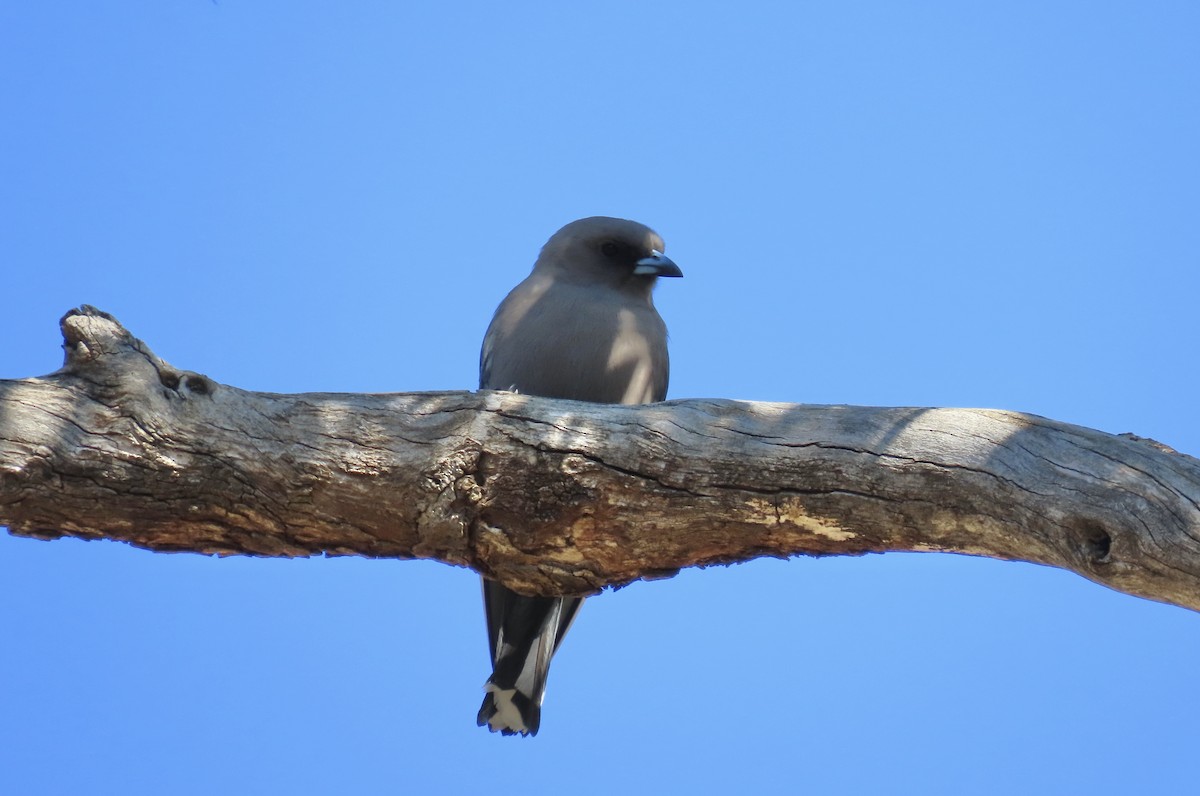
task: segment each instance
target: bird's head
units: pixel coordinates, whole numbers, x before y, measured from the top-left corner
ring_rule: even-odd
[[[557,279],[606,285],[629,290],[650,292],[657,277],[681,277],[683,271],[663,253],[665,248],[662,238],[648,226],[629,220],[606,217],[589,217],[569,223],[553,235],[543,248],[534,269],[549,273]]]

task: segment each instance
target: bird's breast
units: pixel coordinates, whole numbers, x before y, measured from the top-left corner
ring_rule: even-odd
[[[500,307],[484,342],[484,387],[496,389],[516,388],[519,392],[540,396],[609,403],[643,403],[665,399],[668,366],[665,326],[652,305],[618,296],[598,299],[593,291],[556,290],[552,287],[512,294]]]

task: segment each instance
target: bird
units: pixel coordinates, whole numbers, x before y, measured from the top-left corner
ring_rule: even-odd
[[[598,216],[572,221],[553,234],[542,248],[530,274],[501,301],[485,335],[480,354],[480,388],[511,391],[535,396],[614,404],[641,404],[665,400],[669,376],[666,327],[651,298],[658,277],[682,277],[681,268],[664,254],[664,241],[653,229],[632,220]],[[583,597],[543,597],[522,595],[485,576],[482,581],[492,671],[476,724],[506,735],[537,735],[550,661],[579,611]]]

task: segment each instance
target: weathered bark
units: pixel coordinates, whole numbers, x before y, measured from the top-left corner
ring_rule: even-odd
[[[529,593],[584,593],[693,566],[769,556],[852,554],[898,550],[957,552],[1060,566],[1124,592],[1200,610],[1200,462],[1146,439],[1112,435],[1012,411],[791,405],[693,399],[640,407],[595,405],[495,392],[374,395],[249,393],[167,365],[106,314],[86,306],[63,317],[66,365],[47,377],[0,382],[0,519],[15,535],[117,539],[154,550],[275,556],[334,554],[433,559],[471,567]]]

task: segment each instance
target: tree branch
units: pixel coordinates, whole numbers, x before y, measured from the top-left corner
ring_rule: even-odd
[[[284,395],[243,391],[168,365],[106,313],[84,306],[62,318],[66,365],[47,377],[0,381],[0,520],[12,533],[40,538],[112,538],[154,550],[274,556],[337,555],[431,559],[468,566],[530,593],[586,593],[638,579],[670,576],[682,567],[740,561],[759,556],[854,554],[900,550],[953,552],[1055,565],[1130,594],[1200,610],[1200,462],[1142,437],[1111,435],[1026,414],[992,410],[818,406],[693,399],[633,408],[550,400],[508,393],[326,394]]]

